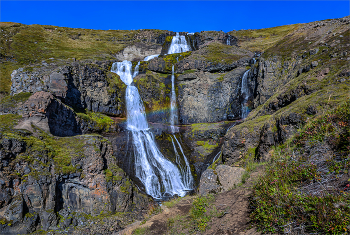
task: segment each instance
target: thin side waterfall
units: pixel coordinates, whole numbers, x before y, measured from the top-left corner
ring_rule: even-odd
[[[175,124],[179,123],[178,122],[178,118],[176,100],[175,83],[174,66],[173,64],[172,69],[172,77],[171,75],[172,84],[171,99],[170,97],[171,102],[170,113],[170,121],[171,129],[174,134],[175,130]]]
[[[171,138],[172,140],[172,142],[176,157],[176,162],[179,166],[183,177],[183,181],[185,186],[187,190],[192,190],[193,188],[193,178],[191,173],[191,169],[189,163],[180,143],[174,134]],[[182,159],[176,148],[176,143],[175,145],[174,138],[176,142],[178,147],[180,150],[183,157]]]
[[[189,51],[191,50],[188,44],[185,36],[180,36],[180,35],[177,31],[176,36],[173,37],[171,44],[168,51],[168,54],[180,53],[184,52]]]
[[[242,117],[243,119],[247,117],[249,113],[248,101],[249,97],[250,93],[249,95],[248,79],[248,74],[250,70],[247,70],[244,74],[242,78],[241,92],[244,98],[243,102],[242,103]]]
[[[231,40],[231,35],[228,35],[226,40],[226,44],[229,45],[231,45],[230,38]]]
[[[148,61],[155,58],[159,56],[159,54],[155,54],[157,55],[152,55],[145,57],[144,61]]]
[[[132,84],[134,75],[135,77],[138,73],[138,66],[135,67],[134,73],[132,73],[132,63],[126,60],[122,62],[117,62],[112,65],[111,71],[119,75],[121,80],[127,85],[126,92],[127,122],[127,128],[132,134],[132,141],[135,159],[135,176],[144,184],[147,195],[148,194],[154,198],[159,199],[176,195],[183,196],[186,194],[186,188],[183,182],[183,178],[180,173],[179,169],[162,155],[156,144],[153,136],[149,129],[145,114],[143,103],[136,87]]]

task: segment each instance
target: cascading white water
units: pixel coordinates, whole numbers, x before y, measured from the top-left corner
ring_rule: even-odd
[[[242,78],[241,93],[244,97],[244,99],[242,103],[242,117],[243,119],[247,117],[249,113],[249,108],[247,103],[250,95],[249,93],[248,80],[248,74],[250,70],[247,70],[244,74]]]
[[[173,37],[171,44],[168,51],[168,54],[180,53],[192,50],[189,47],[185,36],[180,36],[180,35],[177,31],[176,36]]]
[[[193,188],[193,179],[189,163],[180,143],[177,139],[175,135],[174,134],[171,138],[176,157],[176,162],[179,166],[183,177],[183,182],[187,190],[192,190]],[[183,161],[182,160],[176,148],[176,143],[175,145],[174,138],[176,142],[178,147],[180,150],[183,157]],[[184,161],[185,164],[183,164],[183,162]]]
[[[148,61],[155,58],[159,56],[159,54],[155,54],[157,55],[152,55],[145,57],[144,61]]]
[[[171,102],[170,113],[170,121],[171,129],[174,134],[175,130],[175,124],[179,123],[178,122],[178,118],[176,102],[175,82],[174,68],[174,64],[172,67],[172,77],[171,75],[172,84],[171,99],[170,97]]]
[[[135,161],[135,176],[145,185],[146,193],[154,198],[158,199],[175,195],[184,196],[186,193],[186,187],[183,182],[183,178],[180,173],[179,169],[162,155],[156,144],[152,134],[149,129],[145,114],[143,103],[136,87],[132,85],[133,79],[138,73],[138,63],[132,76],[132,63],[126,60],[122,62],[117,62],[112,65],[111,71],[119,75],[121,80],[127,85],[126,93],[127,121],[127,127],[131,132],[133,141]]]

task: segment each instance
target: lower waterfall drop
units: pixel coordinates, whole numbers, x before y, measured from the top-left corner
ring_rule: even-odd
[[[146,193],[156,199],[160,199],[166,197],[170,197],[176,195],[181,196],[185,196],[188,189],[184,184],[185,179],[181,175],[179,169],[170,161],[163,156],[156,144],[153,136],[149,129],[145,114],[145,110],[137,88],[133,84],[133,79],[138,73],[138,66],[136,66],[132,76],[132,63],[126,60],[122,62],[117,62],[112,65],[111,71],[119,75],[121,80],[127,85],[126,92],[127,124],[127,128],[132,134],[132,143],[134,147],[135,165],[135,174],[145,187]]]

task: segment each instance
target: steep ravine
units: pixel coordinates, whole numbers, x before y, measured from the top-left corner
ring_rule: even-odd
[[[87,234],[92,233],[115,234],[119,231],[130,232],[135,229],[146,234],[176,234],[194,232],[201,234],[235,233],[254,234],[256,229],[246,231],[250,220],[249,201],[255,182],[264,171],[266,162],[273,163],[276,156],[276,146],[291,146],[300,131],[319,117],[347,102],[350,93],[349,42],[349,16],[339,19],[315,22],[289,27],[287,31],[256,31],[264,35],[270,33],[274,41],[259,48],[260,39],[252,37],[249,31],[240,31],[227,33],[210,31],[192,34],[179,33],[186,38],[190,51],[165,55],[176,33],[168,31],[141,31],[115,35],[118,45],[110,55],[97,58],[95,54],[90,57],[83,52],[73,59],[64,52],[58,57],[33,59],[28,63],[17,56],[16,48],[8,44],[4,55],[17,59],[7,68],[13,68],[4,80],[12,85],[1,91],[0,115],[0,233],[10,234],[43,232],[71,234]],[[133,166],[126,120],[127,116],[125,94],[127,87],[116,73],[111,72],[112,63],[126,59],[132,61],[133,70],[139,60],[139,74],[131,81],[140,94],[151,133],[161,153],[172,162],[176,162],[176,150],[187,156],[196,186],[194,195],[185,198],[176,206],[162,206],[167,219],[151,219],[152,215],[161,212],[158,204],[147,194],[139,179],[132,174]],[[17,40],[25,34],[29,34],[32,26],[24,30],[22,26],[0,25],[8,37]],[[178,124],[171,121],[171,97],[177,96]],[[194,207],[204,202],[208,217],[196,217]],[[140,226],[136,222],[130,231],[128,224],[146,219],[154,222]],[[252,111],[242,121],[242,103]],[[53,33],[48,26],[36,26],[35,33],[44,30]],[[305,145],[300,151],[319,151]],[[142,61],[146,56],[161,54],[148,61]],[[246,72],[245,89],[242,93],[242,79]],[[177,133],[171,132],[170,124],[179,128]],[[190,227],[181,227],[182,220],[188,222]],[[340,156],[340,150],[332,149],[334,155]],[[225,223],[224,229],[217,227],[216,223]],[[244,203],[239,205],[232,202],[233,198]],[[174,83],[172,87],[172,67],[174,67]],[[175,137],[181,147],[174,147]],[[230,208],[224,208],[221,204],[230,204]],[[239,209],[243,213],[237,214],[233,208]],[[71,38],[76,34],[65,33]],[[176,217],[173,211],[181,213]],[[259,229],[265,229],[256,222]]]

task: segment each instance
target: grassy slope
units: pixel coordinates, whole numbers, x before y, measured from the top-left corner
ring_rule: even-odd
[[[45,25],[26,25],[15,23],[0,22],[0,70],[1,74],[0,81],[0,93],[8,94],[11,85],[10,76],[13,70],[25,65],[37,63],[54,58],[54,60],[61,59],[75,58],[79,60],[88,59],[94,59],[98,60],[105,59],[113,59],[115,54],[127,46],[137,41],[134,37],[141,31],[137,30],[97,30],[74,28],[61,27]],[[163,31],[157,30],[150,30],[159,35]]]
[[[238,38],[238,44],[243,48],[252,51],[264,51],[269,48],[275,45],[279,41],[281,40],[288,34],[299,28],[303,24],[294,24],[292,25],[288,25],[282,26],[263,29],[253,30],[244,30],[234,31],[228,32],[232,35]]]

